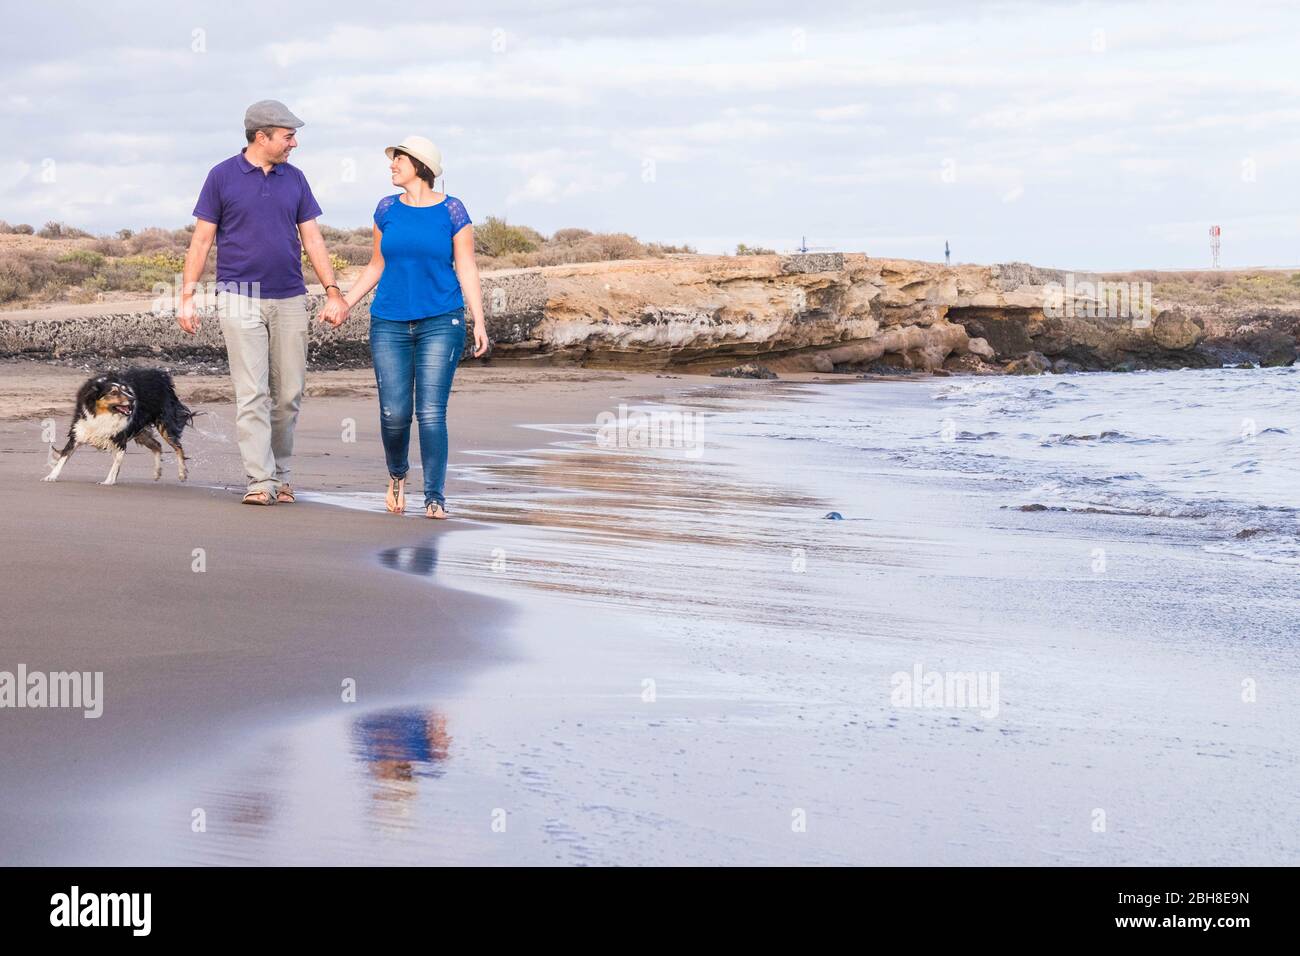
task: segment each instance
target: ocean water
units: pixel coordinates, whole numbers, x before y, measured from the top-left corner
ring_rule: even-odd
[[[1207,550],[1270,562],[1300,565],[1300,367],[1246,370],[1198,370],[1059,376],[958,379],[928,387],[931,408],[881,406],[860,389],[823,388],[814,404],[796,404],[771,418],[746,423],[733,415],[717,423],[727,433],[828,446],[870,468],[884,463],[897,470],[994,484],[1008,506],[1177,519],[1188,538],[1199,538]]]

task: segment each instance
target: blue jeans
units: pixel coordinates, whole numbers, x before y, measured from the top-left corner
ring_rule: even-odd
[[[454,374],[465,342],[464,308],[416,321],[393,321],[371,318],[370,344],[379,395],[381,433],[389,474],[396,479],[405,477],[409,468],[408,453],[412,415],[418,420],[426,508],[429,504],[445,505],[444,488],[448,451],[446,408]]]

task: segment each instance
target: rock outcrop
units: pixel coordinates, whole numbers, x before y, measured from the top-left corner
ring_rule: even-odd
[[[707,372],[757,362],[775,371],[860,372],[874,369],[944,371],[973,374],[1220,365],[1225,358],[1205,348],[1206,322],[1195,316],[1108,289],[1097,278],[1025,265],[957,266],[831,253],[784,256],[681,256],[482,273],[483,303],[496,360],[632,368],[684,368]],[[173,360],[220,358],[223,348],[215,316],[209,315],[198,337],[180,332],[168,310],[83,317],[0,319],[0,354],[69,359],[158,356]],[[368,363],[368,303],[362,303],[340,330],[313,323],[308,355],[318,367]],[[1294,360],[1295,325],[1255,330],[1278,361]]]

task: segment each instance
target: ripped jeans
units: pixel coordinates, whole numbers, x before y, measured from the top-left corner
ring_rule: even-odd
[[[426,507],[435,503],[445,506],[444,487],[448,455],[446,408],[454,374],[465,342],[464,308],[416,321],[370,320],[370,344],[379,396],[381,433],[389,474],[398,479],[406,476],[409,467],[408,452],[413,412],[418,423]]]

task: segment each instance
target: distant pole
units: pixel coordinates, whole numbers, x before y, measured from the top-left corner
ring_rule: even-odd
[[[806,244],[806,236],[801,236],[801,243],[799,249],[799,253],[808,253],[808,248]]]
[[[945,264],[949,267],[951,263],[950,260],[950,248],[949,244],[947,240],[945,240]]]
[[[1212,261],[1212,269],[1220,269],[1221,230],[1219,225],[1212,225],[1209,230]]]

